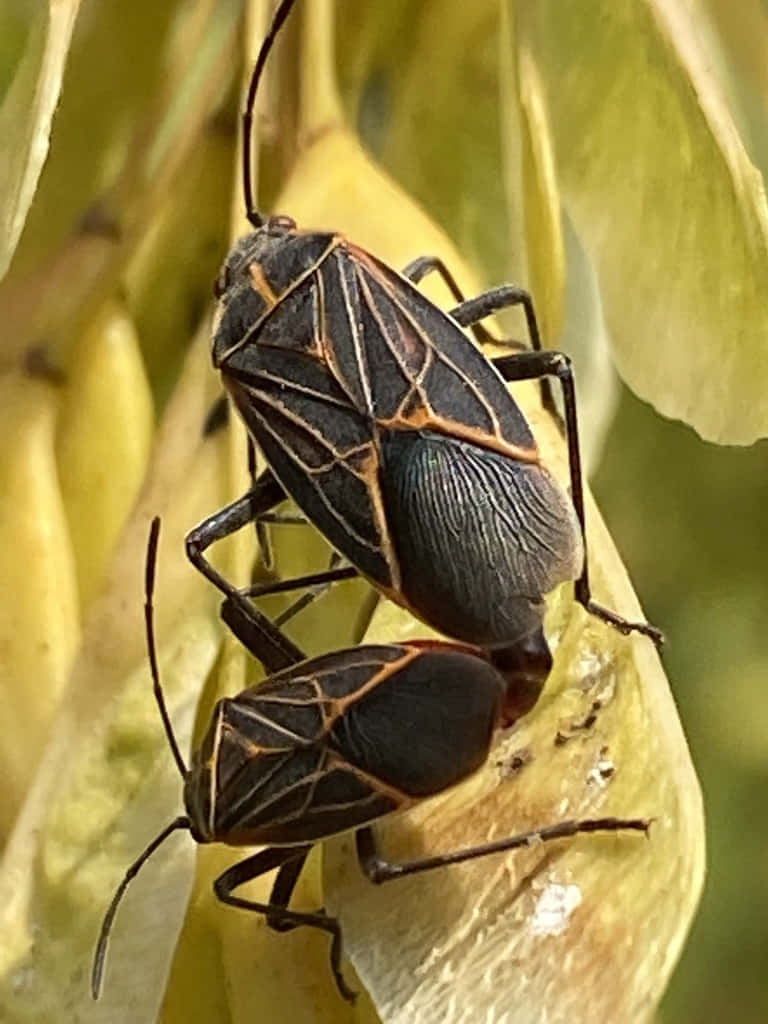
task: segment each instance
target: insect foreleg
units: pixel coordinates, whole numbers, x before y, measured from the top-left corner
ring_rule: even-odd
[[[357,994],[348,987],[341,971],[342,939],[339,921],[323,912],[316,913],[293,911],[274,902],[262,903],[232,895],[235,889],[277,867],[287,866],[298,857],[305,859],[310,846],[298,847],[273,847],[265,849],[227,869],[214,881],[214,891],[219,900],[229,905],[264,915],[270,927],[283,931],[298,926],[313,927],[327,932],[331,935],[330,966],[340,993],[347,1001],[354,1001]],[[289,899],[293,888],[290,884],[291,875],[296,869],[292,867],[285,874],[279,873],[273,891],[278,890],[278,897]]]
[[[240,592],[250,597],[261,597],[274,594],[287,592],[308,587],[322,587],[327,584],[353,578],[359,575],[358,570],[351,566],[342,566],[307,575],[284,580],[255,584]]]
[[[454,277],[442,259],[432,256],[424,256],[416,259],[407,265],[401,273],[417,285],[429,272],[437,272],[450,291],[454,299],[459,305],[448,313],[456,320],[456,312],[466,304],[466,300]],[[465,325],[470,329],[475,339],[480,346],[489,345],[508,347],[518,351],[527,349],[528,345],[515,339],[508,338],[498,339],[480,323],[475,321]],[[535,323],[535,315],[531,304],[532,315]],[[535,335],[538,341],[538,330]]]
[[[282,864],[279,869],[270,896],[269,902],[270,906],[283,909],[287,908],[312,846],[299,848],[299,854]],[[299,926],[296,922],[288,920],[279,912],[274,915],[267,915],[266,921],[269,927],[280,932],[290,931]]]
[[[535,352],[542,351],[541,337],[532,297],[528,291],[516,285],[505,284],[482,293],[474,298],[463,301],[447,313],[462,326],[470,328],[475,332],[480,326],[478,322],[484,318],[507,308],[522,305],[527,323],[531,349]],[[541,399],[545,409],[553,415],[561,425],[562,422],[553,398],[550,382],[544,378],[541,382]],[[489,335],[489,339],[495,344],[513,347],[519,351],[525,351],[527,347],[511,339],[498,340]]]
[[[271,472],[267,469],[258,478],[248,493],[209,517],[192,530],[186,537],[186,548],[189,559],[207,579],[211,582],[227,597],[236,600],[241,596],[237,588],[222,576],[204,556],[204,552],[212,544],[229,536],[248,524],[258,521],[261,516],[285,499],[285,492]]]

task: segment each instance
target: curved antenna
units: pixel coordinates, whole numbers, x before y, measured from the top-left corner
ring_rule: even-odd
[[[182,778],[186,777],[187,769],[175,738],[160,682],[154,633],[154,611],[153,600],[161,518],[157,516],[152,521],[148,540],[145,571],[145,601],[144,605],[147,645],[153,684],[153,690],[171,750]],[[191,824],[187,816],[178,816],[157,835],[128,869],[114,894],[103,919],[94,956],[91,978],[91,991],[94,999],[98,999],[101,992],[107,946],[115,915],[127,887],[143,865],[166,839],[177,830],[191,830]]]
[[[253,191],[252,168],[252,128],[255,100],[258,86],[266,61],[281,28],[296,0],[282,0],[275,14],[269,30],[260,48],[249,85],[245,110],[243,116],[243,191],[245,199],[246,217],[254,228],[262,227],[265,221],[256,208]]]
[[[147,645],[153,684],[153,691],[159,710],[169,745],[179,771],[184,780],[188,771],[176,740],[160,682],[154,632],[154,613],[153,600],[160,526],[160,517],[156,516],[152,521],[147,549],[145,575],[145,602],[144,607]]]
[[[98,999],[101,993],[107,945],[116,912],[123,895],[129,884],[146,861],[154,852],[174,831],[191,828],[189,819],[181,815],[165,827],[159,835],[154,838],[142,853],[128,869],[113,896],[102,923],[94,956],[91,978],[91,993],[94,1000]]]

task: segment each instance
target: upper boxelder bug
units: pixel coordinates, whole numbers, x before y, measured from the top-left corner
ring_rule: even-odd
[[[220,304],[212,357],[234,402],[270,467],[245,496],[203,522],[186,539],[193,563],[233,601],[244,599],[202,555],[209,544],[264,516],[288,494],[351,566],[249,590],[261,594],[362,574],[384,594],[448,636],[489,649],[499,668],[530,678],[534,698],[552,665],[542,628],[545,595],[562,582],[575,580],[575,598],[591,613],[626,633],[635,630],[661,641],[660,631],[645,622],[630,622],[591,600],[585,545],[584,508],[573,375],[567,355],[542,349],[531,297],[519,287],[503,285],[466,302],[441,261],[422,257],[398,273],[336,232],[299,230],[290,216],[261,217],[254,205],[250,159],[250,133],[257,87],[268,53],[294,1],[283,0],[263,43],[251,79],[244,119],[244,185],[248,220],[256,230],[238,241],[226,259],[217,287]],[[571,499],[541,464],[536,441],[504,382],[551,376],[562,385],[570,467]],[[489,360],[463,331],[497,310],[519,304],[524,307],[533,349]],[[415,287],[432,269],[441,273],[460,303],[445,314]]]
[[[470,848],[404,863],[390,863],[381,856],[369,822],[450,788],[479,768],[486,760],[505,702],[506,681],[479,651],[448,643],[432,642],[361,646],[301,662],[216,705],[209,728],[188,770],[175,739],[160,685],[153,630],[153,594],[159,520],[153,521],[147,557],[145,614],[149,655],[155,695],[169,743],[184,783],[185,813],[166,826],[126,872],[104,916],[92,967],[92,993],[97,998],[101,988],[107,942],[116,911],[127,885],[154,850],[175,830],[188,830],[197,843],[222,842],[232,845],[268,845],[227,870],[214,881],[214,893],[225,903],[264,914],[268,925],[283,932],[304,924],[331,933],[330,965],[342,996],[354,998],[341,973],[341,931],[338,921],[321,910],[306,912],[287,909],[291,895],[312,845],[326,837],[355,828],[358,859],[366,875],[376,883],[497,852],[594,831],[648,830],[648,820],[609,818],[560,822],[552,826]],[[267,665],[272,652],[282,650],[277,627],[253,608],[242,625]],[[261,903],[233,895],[237,887],[278,868],[269,903]],[[242,614],[241,606],[229,604],[229,618]]]

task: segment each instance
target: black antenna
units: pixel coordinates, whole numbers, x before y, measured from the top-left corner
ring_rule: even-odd
[[[155,698],[157,702],[169,744],[182,778],[186,777],[187,769],[175,738],[160,683],[154,634],[154,616],[153,599],[161,518],[155,516],[151,525],[147,549],[145,576],[145,616],[147,644]],[[156,836],[128,869],[114,894],[103,919],[95,952],[91,978],[91,991],[94,999],[98,999],[101,992],[107,946],[115,915],[125,891],[142,866],[168,837],[177,830],[190,830],[192,824],[185,815],[175,819]]]
[[[93,999],[97,1000],[101,993],[107,945],[113,922],[118,906],[127,887],[145,862],[164,841],[176,830],[190,830],[190,823],[187,817],[181,815],[165,827],[159,835],[154,838],[143,852],[128,869],[114,894],[103,920],[95,952],[91,978],[91,991]]]
[[[147,550],[145,576],[145,617],[147,645],[153,684],[153,690],[170,748],[182,778],[186,777],[188,771],[178,746],[166,705],[159,677],[154,634],[154,616],[153,599],[161,518],[157,516],[152,520]]]
[[[269,53],[281,28],[296,0],[282,0],[274,16],[272,23],[259,51],[249,85],[245,110],[243,117],[243,190],[245,199],[246,217],[253,227],[258,228],[264,225],[264,220],[256,208],[253,192],[252,163],[252,142],[251,135],[255,101],[258,85]]]

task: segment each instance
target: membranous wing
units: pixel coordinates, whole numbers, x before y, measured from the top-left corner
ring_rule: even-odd
[[[399,571],[403,601],[444,633],[489,647],[505,646],[531,634],[541,622],[544,596],[560,583],[577,578],[584,560],[579,525],[570,499],[539,462],[538,450],[528,425],[499,374],[457,326],[410,283],[364,251],[348,245],[335,251],[323,266],[326,277],[335,266],[346,293],[355,296],[360,331],[353,358],[344,359],[337,346],[334,351],[338,378],[348,381],[359,364],[369,385],[368,401],[376,424],[383,500]]]

